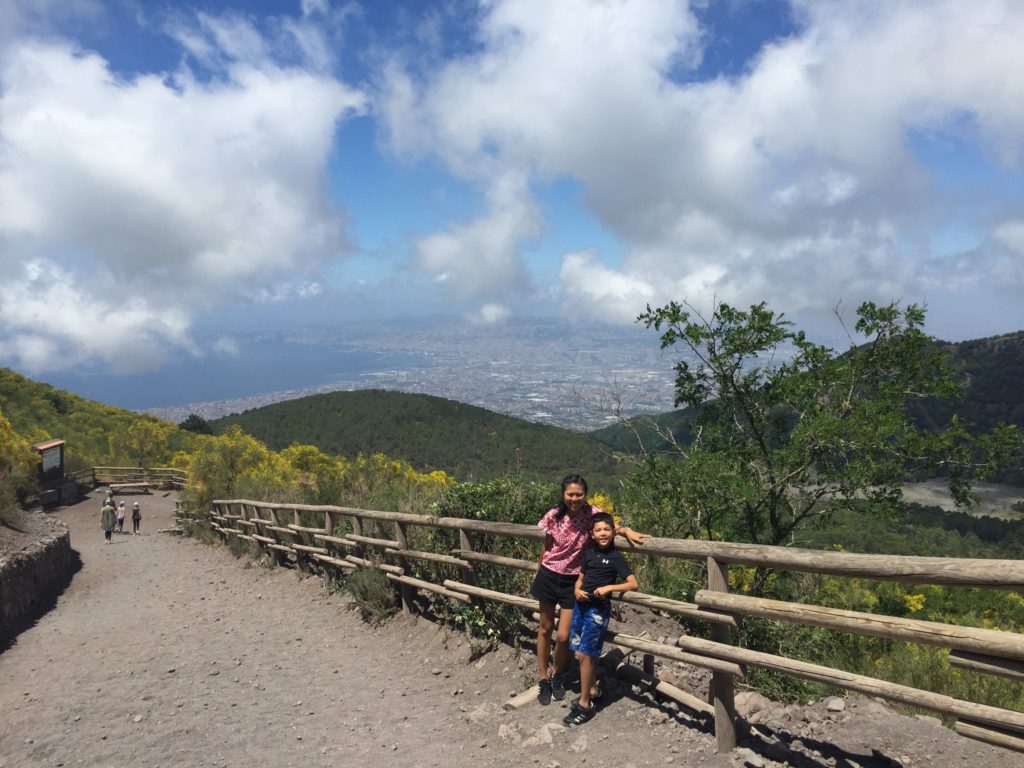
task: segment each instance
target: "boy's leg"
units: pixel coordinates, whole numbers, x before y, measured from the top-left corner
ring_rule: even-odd
[[[581,653],[578,656],[580,664],[580,692],[579,703],[581,708],[585,709],[589,709],[591,705],[591,692],[596,682],[596,665],[594,657]]]
[[[590,607],[586,612],[581,628],[579,645],[577,649],[580,660],[581,671],[580,688],[580,705],[585,709],[592,704],[592,699],[597,688],[597,673],[596,660],[600,657],[607,632],[611,612],[610,605]],[[584,673],[584,662],[588,665]]]

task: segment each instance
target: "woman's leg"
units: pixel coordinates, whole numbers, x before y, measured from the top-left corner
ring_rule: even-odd
[[[569,644],[570,631],[573,614],[572,608],[562,608],[560,612],[556,640],[554,659],[554,673],[559,676],[566,671],[571,654]]]
[[[547,680],[551,645],[551,633],[554,627],[555,605],[541,602],[539,606],[539,619],[537,642],[537,675],[539,681]]]

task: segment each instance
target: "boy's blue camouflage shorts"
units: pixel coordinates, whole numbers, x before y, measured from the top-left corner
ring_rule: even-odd
[[[606,636],[611,613],[611,606],[609,601],[604,603],[577,603],[574,608],[570,630],[570,646],[573,651],[591,657],[596,657],[600,656],[604,640]]]

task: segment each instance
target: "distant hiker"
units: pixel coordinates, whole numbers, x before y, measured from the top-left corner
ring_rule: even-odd
[[[132,512],[133,535],[139,535],[139,528],[141,517],[140,505],[137,501],[133,503]]]
[[[582,562],[584,549],[591,540],[591,519],[604,511],[587,503],[588,486],[583,477],[572,473],[562,480],[559,503],[544,515],[538,525],[546,534],[540,557],[540,566],[531,588],[531,595],[538,599],[540,617],[537,640],[538,703],[548,705],[552,698],[559,701],[565,697],[565,674],[570,660],[569,633],[575,601],[575,588]],[[625,536],[632,545],[641,544],[648,536],[618,525],[613,532]],[[551,633],[555,626],[555,613],[560,608],[552,670],[548,672],[551,647]]]
[[[575,603],[570,630],[570,646],[577,654],[580,664],[580,697],[572,703],[570,712],[562,721],[567,725],[581,725],[593,717],[601,693],[596,674],[596,661],[600,656],[611,616],[610,593],[621,593],[638,590],[638,582],[628,563],[614,545],[614,519],[610,514],[600,513],[592,516],[591,529],[593,546],[585,548],[580,572],[575,587]]]
[[[117,507],[116,512],[116,532],[123,533],[123,528],[125,517],[125,502],[121,501]]]
[[[116,514],[113,506],[109,499],[104,504],[101,511],[101,527],[104,532],[105,540],[105,544],[110,544],[113,530],[116,524]]]

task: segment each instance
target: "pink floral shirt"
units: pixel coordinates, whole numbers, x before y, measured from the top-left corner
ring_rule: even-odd
[[[575,517],[568,513],[559,520],[555,519],[559,508],[552,508],[541,519],[538,526],[553,538],[553,542],[541,558],[541,563],[545,568],[562,575],[577,575],[581,570],[583,551],[591,539],[590,532],[592,515],[604,512],[598,507],[592,505],[590,515],[583,511]]]

